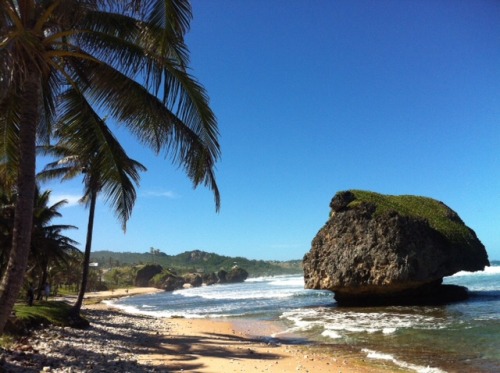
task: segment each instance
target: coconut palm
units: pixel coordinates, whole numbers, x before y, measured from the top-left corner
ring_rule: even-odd
[[[80,252],[76,246],[77,242],[68,237],[63,234],[64,231],[70,229],[77,229],[77,227],[71,225],[51,224],[54,218],[62,216],[59,210],[68,202],[64,199],[49,206],[49,202],[51,191],[37,192],[35,197],[34,216],[31,245],[31,249],[28,272],[30,276],[38,278],[38,299],[40,299],[43,286],[48,280],[50,266],[63,266],[67,264],[70,258],[71,252]]]
[[[28,273],[31,278],[39,278],[39,287],[47,281],[49,266],[55,267],[66,264],[69,258],[68,254],[79,251],[76,247],[76,242],[63,234],[63,231],[70,229],[77,229],[72,225],[50,224],[54,218],[61,217],[59,210],[68,201],[64,200],[49,205],[51,191],[40,192],[37,187],[35,195],[35,202],[33,218],[33,226],[31,244],[31,249],[29,255],[29,268]],[[11,194],[5,193],[5,188],[0,188],[0,268],[3,272],[6,264],[3,259],[8,255],[10,247],[14,220],[13,212],[15,204],[15,194]]]
[[[26,266],[30,244],[35,184],[35,150],[37,139],[47,144],[51,135],[51,127],[65,107],[64,94],[70,87],[98,111],[106,112],[118,123],[128,128],[143,144],[164,155],[183,168],[195,186],[203,184],[213,191],[217,210],[221,201],[214,174],[215,164],[220,154],[216,119],[208,104],[208,98],[204,89],[187,71],[188,51],[183,39],[192,16],[189,0],[2,0],[0,4],[0,133],[0,157],[14,158],[18,165],[16,191],[18,196],[16,205],[12,245],[7,266],[0,284],[0,333],[3,328],[21,287],[21,282]]]
[[[83,258],[83,253],[79,250],[77,251],[73,251],[67,252],[63,261],[58,262],[56,266],[50,266],[48,275],[52,290],[55,295],[61,287],[66,287],[76,292],[81,281],[81,270]]]
[[[42,179],[61,177],[67,180],[83,174],[84,194],[82,200],[89,208],[88,225],[84,255],[81,286],[77,300],[73,308],[74,313],[79,313],[82,305],[88,279],[94,220],[97,197],[101,191],[105,194],[106,200],[112,204],[112,208],[122,224],[122,228],[126,230],[126,223],[131,214],[136,195],[134,185],[139,183],[139,171],[146,171],[145,167],[137,161],[129,158],[106,124],[92,109],[85,99],[74,90],[70,89],[65,93],[66,97],[67,109],[66,115],[74,116],[74,119],[63,117],[61,123],[70,123],[65,125],[60,125],[56,132],[61,141],[56,146],[39,149],[46,155],[53,155],[60,158],[56,161],[48,164],[38,176]]]

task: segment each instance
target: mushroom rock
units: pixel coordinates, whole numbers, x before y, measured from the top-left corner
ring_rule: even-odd
[[[443,203],[430,198],[406,195],[393,196],[358,190],[338,192],[332,200],[330,218],[313,239],[311,249],[305,256],[303,261],[305,288],[332,290],[339,305],[358,306],[397,304],[436,304],[465,299],[467,295],[467,288],[442,284],[443,277],[450,276],[460,271],[479,271],[489,264],[485,248],[472,229],[466,226],[457,214]]]

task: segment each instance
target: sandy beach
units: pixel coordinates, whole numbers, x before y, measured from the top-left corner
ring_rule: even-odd
[[[292,344],[289,339],[273,339],[271,343],[266,337],[280,330],[274,323],[246,321],[231,322],[206,319],[190,319],[176,318],[162,319],[139,315],[127,314],[103,303],[85,305],[83,314],[91,323],[90,329],[82,330],[50,326],[36,331],[28,338],[23,339],[10,353],[2,357],[0,372],[173,372],[302,372],[387,372],[402,371],[391,365],[387,365],[382,361],[367,360],[350,352],[328,349],[309,344]],[[86,299],[125,296],[155,292],[156,288],[122,289],[111,292],[89,293]]]
[[[270,343],[263,341],[262,336],[247,334],[232,323],[202,319],[168,319],[169,331],[150,353],[137,356],[138,360],[146,365],[163,367],[166,371],[208,372],[317,372],[387,372],[395,370],[388,367],[371,365],[360,359],[340,352],[329,354],[314,346],[292,345],[280,342]]]

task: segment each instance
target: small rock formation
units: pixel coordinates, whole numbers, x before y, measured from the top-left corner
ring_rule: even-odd
[[[202,276],[203,283],[208,286],[211,285],[215,284],[218,282],[218,278],[216,274],[212,272],[210,273],[203,273]]]
[[[455,212],[441,202],[429,198],[413,196],[390,196],[369,192],[352,190],[337,193],[332,200],[330,218],[313,240],[311,250],[305,256],[303,262],[305,287],[311,289],[325,289],[335,292],[335,298],[340,305],[419,304],[434,304],[467,298],[467,292],[465,288],[441,284],[443,277],[452,275],[459,271],[479,271],[489,264],[485,249],[472,229],[468,228]]]
[[[227,271],[226,271],[222,269],[217,272],[218,283],[226,283],[227,281],[226,276],[227,278]]]
[[[192,287],[199,287],[202,285],[203,281],[202,277],[200,274],[194,273],[190,273],[183,276],[184,278],[185,283],[190,285]]]
[[[226,276],[226,281],[229,283],[234,283],[243,282],[247,279],[249,274],[246,270],[235,265],[232,268]]]
[[[218,282],[218,283],[222,284],[227,283],[234,283],[243,282],[247,279],[249,274],[248,273],[245,269],[238,267],[240,266],[234,265],[236,266],[233,266],[229,272],[228,272],[224,270],[220,270],[217,272]]]
[[[158,274],[162,272],[163,269],[161,265],[155,264],[147,264],[138,270],[136,275],[135,282],[135,286],[142,287],[146,287],[150,286],[150,282],[153,277]]]
[[[171,274],[167,274],[167,275],[163,277],[162,281],[157,280],[154,284],[155,287],[162,289],[166,291],[173,291],[182,288],[185,282],[184,278]]]
[[[189,287],[198,287],[203,285],[207,285],[242,282],[245,281],[248,276],[248,272],[241,268],[235,266],[228,272],[221,270],[216,274],[214,273],[203,274],[195,273],[189,273],[182,275],[178,275],[170,270],[165,269],[161,272],[156,274],[149,279],[146,286],[151,286],[168,291],[172,291]]]

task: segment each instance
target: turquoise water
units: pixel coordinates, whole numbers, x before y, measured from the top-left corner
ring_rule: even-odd
[[[443,306],[421,307],[399,307],[343,308],[337,307],[331,292],[303,289],[303,278],[299,276],[288,276],[250,279],[241,284],[221,285],[188,289],[167,293],[121,299],[114,304],[132,313],[141,313],[161,317],[171,317],[178,316],[194,318],[246,318],[281,321],[287,330],[283,333],[304,337],[314,342],[335,346],[347,346],[358,351],[372,359],[390,360],[395,364],[417,372],[500,372],[500,263],[495,262],[483,272],[469,273],[460,273],[446,279],[445,283],[467,286],[471,298],[463,302]],[[280,338],[280,334],[268,337]]]

